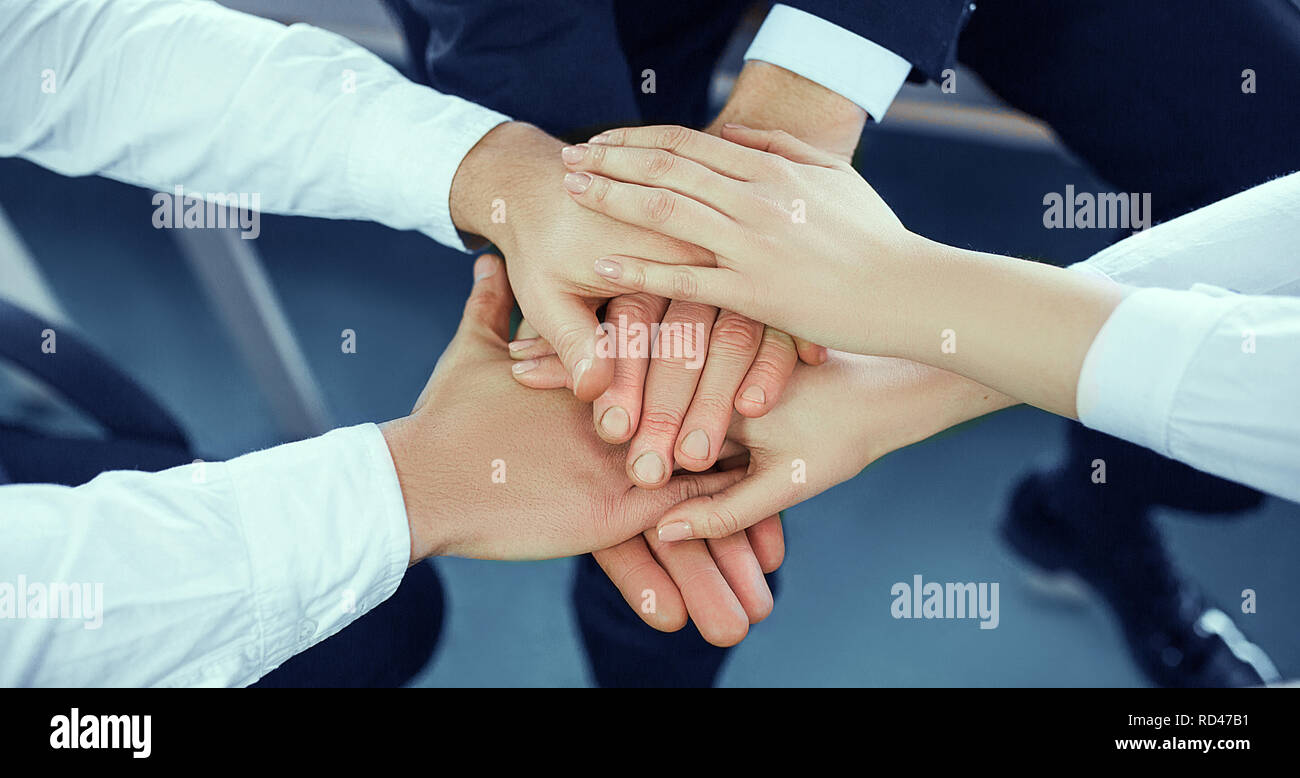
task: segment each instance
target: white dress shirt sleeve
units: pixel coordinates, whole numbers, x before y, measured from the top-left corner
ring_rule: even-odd
[[[0,11],[0,156],[20,156],[66,175],[97,174],[170,193],[178,185],[193,193],[256,193],[265,212],[379,221],[397,229],[416,229],[444,244],[465,250],[451,219],[448,201],[452,179],[465,154],[507,116],[412,83],[374,55],[340,36],[303,24],[288,26],[228,9],[207,0],[5,0]]]
[[[1294,251],[1300,240],[1300,173],[1256,187],[1127,239],[1071,269],[1145,287],[1126,296],[1103,325],[1085,357],[1077,389],[1077,412],[1084,425],[1140,444],[1200,469],[1300,502],[1300,297],[1300,263]]]
[[[1257,186],[1131,236],[1072,266],[1072,270],[1091,273],[1131,286],[1187,289],[1199,282],[1247,294],[1300,295],[1300,262],[1295,251],[1300,244],[1300,173],[1294,173]]]
[[[385,440],[376,425],[366,424],[218,463],[197,463],[157,473],[108,472],[77,488],[48,485],[0,486],[0,686],[234,686],[250,684],[289,658],[335,633],[391,595],[406,572],[410,551],[410,536],[401,490]]]
[[[793,72],[835,92],[858,105],[878,122],[882,119],[913,68],[907,60],[886,48],[841,27],[802,10],[778,3],[772,8],[744,56],[745,60],[760,60]]]

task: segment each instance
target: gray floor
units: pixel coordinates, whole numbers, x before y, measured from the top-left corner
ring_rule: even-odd
[[[722,680],[726,685],[1141,685],[1108,616],[1096,607],[1065,608],[1032,595],[993,534],[1009,486],[1026,467],[1055,457],[1063,435],[1060,421],[1022,407],[888,456],[857,478],[788,512],[788,555],[777,611],[736,650]],[[62,300],[93,341],[129,369],[172,408],[210,457],[225,457],[277,442],[266,407],[184,267],[169,234],[151,229],[149,193],[102,179],[65,180],[21,161],[0,160],[0,198]],[[425,239],[369,224],[266,216],[258,243],[338,424],[387,419],[405,413],[453,330],[469,283],[469,261]],[[1085,172],[1057,156],[912,137],[880,129],[865,139],[864,169],[907,224],[933,237],[982,248],[1069,261],[1086,256],[1110,237],[1082,231],[1046,231],[1040,225],[1042,192],[1094,185]],[[450,616],[441,653],[418,680],[421,685],[581,685],[589,682],[567,601],[568,562],[497,564],[453,560],[439,563],[449,590]],[[1255,514],[1230,523],[1162,515],[1174,556],[1272,655],[1285,674],[1300,671],[1300,578],[1291,562],[1300,543],[1300,506],[1273,500]],[[926,580],[1000,582],[1001,626],[982,632],[973,621],[896,621],[889,616],[890,586],[920,573]],[[358,354],[341,355],[338,334],[346,327],[358,332]],[[1255,589],[1259,612],[1240,616],[1241,591]]]

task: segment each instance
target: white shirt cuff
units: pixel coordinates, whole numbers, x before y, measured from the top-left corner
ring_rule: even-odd
[[[393,594],[406,572],[410,555],[409,527],[396,470],[382,433],[374,423],[331,431],[323,436],[242,456],[225,463],[235,490],[250,558],[253,588],[252,607],[260,636],[261,656],[248,658],[260,677],[294,655],[340,630]]]
[[[1079,420],[1086,426],[1144,446],[1164,455],[1170,455],[1169,428],[1173,403],[1189,364],[1218,322],[1240,302],[1236,295],[1212,296],[1198,292],[1149,288],[1137,290],[1121,301],[1099,331],[1085,357],[1077,385],[1077,411]]]
[[[815,82],[837,93],[861,107],[877,122],[881,120],[901,88],[912,68],[908,61],[890,50],[839,26],[804,11],[778,3],[771,10],[744,56],[745,60],[760,60],[783,68]]]
[[[465,156],[489,131],[511,118],[487,108],[404,80],[383,91],[363,113],[349,159],[349,177],[355,184],[363,213],[385,214],[384,222],[398,228],[417,229],[438,242],[463,251],[468,251],[452,221],[449,200],[453,178]],[[441,140],[436,146],[430,144],[434,138]]]

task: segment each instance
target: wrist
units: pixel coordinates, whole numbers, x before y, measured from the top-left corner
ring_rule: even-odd
[[[565,171],[558,152],[562,143],[534,126],[520,122],[506,122],[488,132],[463,159],[453,179],[449,205],[453,222],[459,231],[482,237],[508,253],[513,245],[517,217],[527,216],[532,199],[548,185],[557,186]]]
[[[865,125],[868,114],[850,100],[806,78],[778,66],[756,60],[746,62],[727,103],[714,121],[705,130],[718,135],[723,123],[737,123],[756,129],[781,129],[804,141],[848,160],[852,157]]]
[[[424,422],[413,415],[379,425],[388,447],[397,475],[406,512],[410,537],[409,566],[430,557],[445,555],[453,542],[451,528],[444,520],[440,520],[438,512],[450,498],[450,492],[435,482],[439,468],[430,467],[429,463],[439,461],[435,451],[430,450],[428,442],[440,440],[440,435],[419,432],[418,427]]]

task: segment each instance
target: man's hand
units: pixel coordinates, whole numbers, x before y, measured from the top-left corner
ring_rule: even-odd
[[[586,211],[571,201],[560,184],[564,171],[560,155],[563,144],[528,124],[506,123],[489,132],[464,159],[453,180],[450,205],[454,222],[460,230],[487,238],[505,254],[511,284],[525,315],[556,350],[571,376],[575,394],[588,403],[605,391],[613,376],[614,362],[598,348],[599,334],[595,310],[615,293],[590,278],[589,267],[603,253],[627,253],[671,264],[713,265],[711,252]]]
[[[780,522],[774,516],[746,534],[720,541],[670,544],[641,536],[673,502],[724,487],[738,478],[741,472],[675,476],[663,489],[651,492],[636,488],[623,473],[624,451],[601,442],[591,432],[585,406],[563,393],[528,391],[507,375],[506,335],[513,303],[500,259],[486,254],[475,263],[476,280],[462,323],[409,416],[382,426],[399,476],[411,530],[413,563],[433,554],[523,560],[592,552],[627,600],[650,625],[666,631],[682,628],[689,613],[706,639],[718,645],[733,645],[772,610],[772,596],[762,575],[780,565],[784,552]],[[645,591],[654,592],[655,611],[642,611]]]

